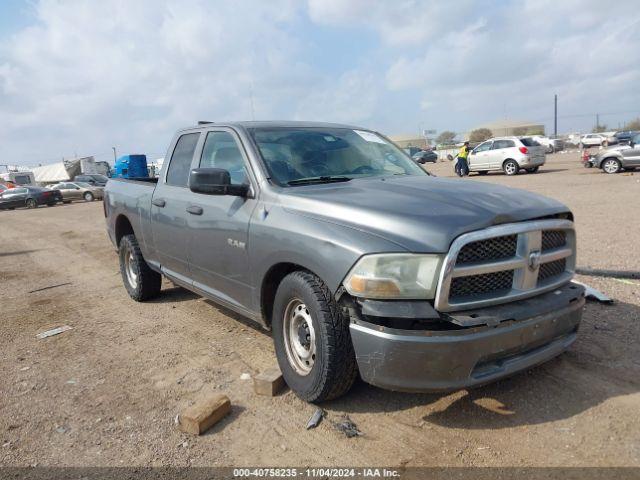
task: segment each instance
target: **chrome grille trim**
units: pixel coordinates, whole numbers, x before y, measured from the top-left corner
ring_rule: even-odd
[[[505,303],[534,296],[554,289],[570,281],[575,271],[575,234],[573,222],[566,220],[541,220],[501,225],[461,235],[454,240],[443,264],[434,303],[437,310],[447,312]],[[451,284],[453,278],[499,272],[513,269],[513,283],[509,292],[501,292],[497,295],[492,293],[475,295],[470,297],[450,298]],[[515,256],[503,259],[456,264],[459,252],[469,243],[517,234],[517,246]],[[539,282],[540,265],[565,259],[565,272]],[[554,231],[564,232],[565,244],[559,247],[543,250],[543,232]],[[533,268],[528,267],[531,253],[539,253],[539,264]]]

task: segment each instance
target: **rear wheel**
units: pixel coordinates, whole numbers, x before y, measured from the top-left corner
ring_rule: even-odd
[[[94,200],[94,197],[92,193],[90,192],[85,192],[83,196],[84,200],[88,202],[90,202]]]
[[[142,254],[135,235],[131,234],[123,236],[120,241],[119,248],[120,271],[126,289],[130,297],[139,302],[147,300],[155,297],[160,293],[161,287],[161,275],[149,267]]]
[[[525,170],[529,173],[534,173],[538,172],[539,168],[539,166],[535,166],[537,167],[528,168]]]
[[[519,172],[520,167],[519,167],[518,163],[513,160],[506,160],[503,165],[503,169],[504,173],[510,176],[515,175]]]
[[[609,174],[613,174],[618,173],[621,169],[621,165],[620,161],[614,158],[608,158],[603,161],[602,165],[602,169],[605,173]]]
[[[37,203],[35,199],[30,198],[28,199],[27,199],[25,204],[26,206],[26,208],[33,209],[37,207]]]
[[[319,402],[336,398],[346,393],[351,387],[357,376],[357,366],[349,329],[349,320],[341,311],[327,286],[316,276],[309,272],[299,271],[290,274],[282,280],[277,290],[274,305],[272,322],[274,343],[278,362],[284,378],[291,389],[302,399],[311,402]]]

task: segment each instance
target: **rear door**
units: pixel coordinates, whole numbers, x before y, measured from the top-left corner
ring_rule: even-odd
[[[489,152],[492,147],[493,141],[489,140],[479,145],[472,150],[469,155],[469,166],[470,170],[476,171],[483,170],[489,170]]]
[[[188,178],[194,159],[194,154],[198,145],[201,134],[197,131],[181,133],[172,143],[171,154],[167,168],[163,173],[153,193],[151,209],[151,226],[154,243],[162,271],[167,275],[183,283],[191,284],[188,256],[188,245],[189,233],[187,229],[187,208],[190,204],[192,194],[188,187]]]
[[[246,154],[238,137],[232,129],[219,127],[207,131],[202,150],[196,165],[203,168],[219,168],[229,171],[232,184],[250,184],[250,193],[246,198],[226,195],[212,195],[190,192],[190,213],[187,217],[188,230],[191,237],[189,248],[190,269],[194,286],[232,306],[247,309],[251,307],[252,289],[250,282],[249,246],[248,231],[251,216],[257,202],[254,197],[255,183]]]
[[[513,158],[513,154],[512,149],[516,146],[514,140],[502,139],[500,140],[495,140],[490,151],[488,152],[489,166],[492,169],[501,169],[504,162],[507,158]]]

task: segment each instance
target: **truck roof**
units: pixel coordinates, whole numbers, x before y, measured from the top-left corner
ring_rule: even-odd
[[[236,127],[248,129],[255,128],[290,128],[301,127],[336,128],[359,129],[364,128],[351,125],[324,122],[306,121],[294,121],[272,120],[270,121],[242,121],[220,122],[203,122],[193,126],[180,129],[180,131],[185,130],[190,130],[200,128],[208,128],[212,126],[217,126]]]

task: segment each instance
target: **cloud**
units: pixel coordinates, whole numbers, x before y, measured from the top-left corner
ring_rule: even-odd
[[[515,2],[453,2],[400,0],[396,2],[321,0],[226,1],[186,0],[104,0],[40,0],[30,5],[31,22],[0,41],[0,163],[36,164],[75,154],[98,154],[100,159],[109,159],[114,145],[122,152],[161,156],[174,130],[200,120],[251,119],[300,119],[338,121],[369,126],[390,134],[415,130],[419,127],[463,131],[472,126],[506,116],[550,123],[553,93],[560,94],[560,114],[600,112],[605,123],[638,116],[640,68],[633,54],[640,48],[640,13],[633,2],[619,2],[610,13],[594,0],[527,0]],[[561,130],[590,128],[591,117],[571,116],[560,122]],[[605,113],[630,112],[625,116]]]

